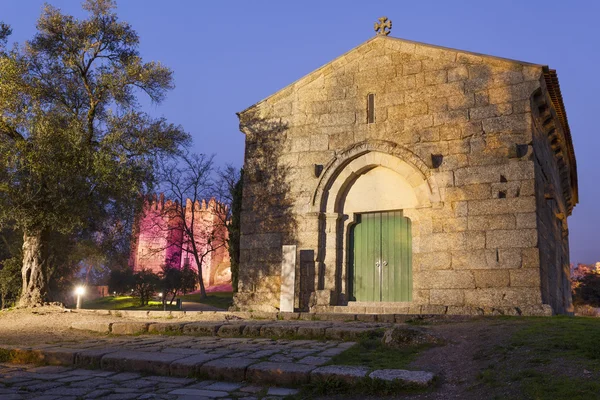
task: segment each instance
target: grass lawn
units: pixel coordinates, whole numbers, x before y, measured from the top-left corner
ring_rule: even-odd
[[[558,316],[549,318],[545,317],[521,319],[523,326],[515,332],[507,346],[496,346],[484,355],[495,362],[479,374],[481,384],[488,386],[492,392],[508,384],[517,386],[522,394],[520,398],[542,400],[567,399],[571,400],[600,399],[600,346],[598,342],[600,335],[600,319],[585,317],[566,317]],[[489,398],[501,398],[497,396]]]
[[[357,344],[331,359],[327,364],[332,365],[364,366],[372,370],[381,369],[407,369],[410,363],[418,356],[420,352],[435,345],[410,345],[400,348],[392,348],[382,344],[383,331],[363,336]],[[351,400],[368,396],[378,396],[368,398],[376,398],[380,396],[406,394],[427,391],[431,389],[423,389],[402,384],[388,383],[370,379],[358,379],[352,384],[343,384],[337,380],[331,380],[312,382],[302,388],[301,393],[294,399],[301,399],[319,397],[325,395],[350,395]]]
[[[131,296],[108,296],[101,298],[83,302],[82,308],[87,309],[129,310],[163,310],[162,302],[151,300],[147,306],[139,307],[139,299]],[[233,292],[215,292],[208,294],[208,299],[201,299],[200,294],[192,294],[178,297],[183,301],[200,303],[209,305],[226,310],[233,304]],[[172,307],[167,301],[167,310],[177,310],[174,301]]]
[[[411,362],[415,359],[420,352],[433,346],[431,345],[408,346],[400,348],[391,348],[382,344],[381,337],[372,337],[362,338],[357,344],[340,354],[333,357],[329,364],[336,365],[344,365],[365,366],[371,369],[406,369]]]
[[[184,301],[200,303],[227,310],[233,303],[233,292],[215,292],[211,293],[208,293],[206,299],[202,299],[199,293],[180,296],[183,302]]]
[[[155,301],[151,300],[147,306],[140,307],[138,298],[127,296],[109,296],[89,301],[84,301],[81,308],[88,309],[96,309],[119,310],[162,310],[163,308],[161,301]],[[176,310],[175,303],[171,307],[167,302],[167,310]]]

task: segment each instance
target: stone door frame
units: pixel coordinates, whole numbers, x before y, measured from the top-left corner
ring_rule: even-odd
[[[411,219],[414,228],[418,227],[419,219],[418,209],[430,207],[440,201],[439,190],[430,168],[414,153],[402,146],[391,142],[370,139],[353,145],[336,155],[324,168],[311,202],[311,214],[318,218],[319,233],[317,255],[318,272],[315,279],[316,295],[315,306],[346,305],[348,300],[346,296],[348,285],[350,226],[355,223],[356,215],[349,216],[343,213],[343,204],[340,204],[350,186],[364,173],[376,167],[384,167],[390,169],[406,179],[412,187],[418,201],[418,208],[404,210],[406,216]],[[413,245],[413,253],[418,245],[417,240]]]

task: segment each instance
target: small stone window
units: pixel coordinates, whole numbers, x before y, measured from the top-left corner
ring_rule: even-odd
[[[375,94],[370,93],[367,97],[367,123],[370,124],[375,122]]]

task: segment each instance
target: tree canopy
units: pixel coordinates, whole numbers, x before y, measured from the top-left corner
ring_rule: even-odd
[[[115,2],[110,0],[86,0],[83,5],[89,16],[82,20],[62,13],[59,9],[46,5],[37,23],[37,32],[31,41],[0,53],[0,227],[9,222],[24,233],[23,285],[21,306],[44,301],[51,267],[47,252],[48,237],[53,232],[68,234],[87,232],[100,232],[130,215],[140,193],[152,187],[157,158],[174,154],[189,141],[189,136],[183,129],[160,118],[153,118],[141,110],[139,97],[146,94],[155,104],[163,101],[168,91],[174,87],[171,69],[157,62],[144,62],[138,50],[139,37],[129,24],[119,20],[115,11]],[[2,23],[0,27],[0,43],[9,35],[10,28]]]

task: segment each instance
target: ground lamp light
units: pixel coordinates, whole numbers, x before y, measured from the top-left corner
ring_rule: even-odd
[[[163,311],[166,311],[166,301],[167,300],[163,299],[163,293],[161,292],[158,294],[160,298],[162,303],[163,303]]]
[[[85,288],[82,286],[78,286],[77,288],[76,286],[75,293],[77,297],[76,308],[76,309],[80,309],[81,307],[81,298],[82,296],[85,292]]]

